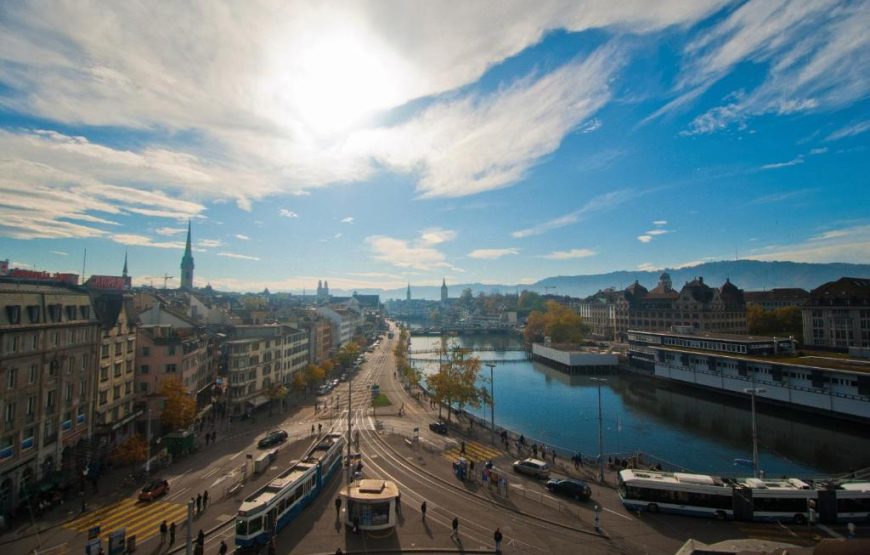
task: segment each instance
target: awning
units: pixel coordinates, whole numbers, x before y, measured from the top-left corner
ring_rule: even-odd
[[[253,408],[257,408],[266,404],[270,401],[267,397],[260,395],[261,396],[256,396],[248,400],[247,403],[249,405]]]

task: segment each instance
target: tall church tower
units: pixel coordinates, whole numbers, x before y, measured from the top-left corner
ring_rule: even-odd
[[[192,256],[191,241],[191,224],[189,219],[185,251],[181,263],[181,288],[191,290],[193,287],[194,260]]]
[[[411,294],[410,281],[407,286],[406,295],[406,301],[410,301],[411,299]]]
[[[441,291],[441,302],[443,303],[447,301],[448,299],[448,289],[446,285],[446,279],[443,278],[442,282]]]
[[[127,278],[128,276],[128,266],[127,253],[125,250],[125,256],[123,268],[122,273],[122,277]]]

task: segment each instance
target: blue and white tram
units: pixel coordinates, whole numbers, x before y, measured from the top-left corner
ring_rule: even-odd
[[[309,450],[301,460],[293,464],[269,483],[246,498],[240,506],[237,517],[235,543],[237,547],[243,549],[265,544],[285,526],[297,517],[302,511],[319,493],[341,467],[341,452],[346,443],[342,434],[327,434],[320,442]]]

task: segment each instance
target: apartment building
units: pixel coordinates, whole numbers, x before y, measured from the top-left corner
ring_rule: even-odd
[[[851,348],[865,351],[870,350],[870,279],[843,277],[838,280],[826,283],[810,292],[809,298],[802,307],[803,340],[804,346],[845,351]]]
[[[40,482],[56,478],[59,471],[68,478],[83,469],[92,429],[93,376],[95,372],[101,326],[87,291],[73,285],[0,280],[0,416],[0,514],[15,509]]]

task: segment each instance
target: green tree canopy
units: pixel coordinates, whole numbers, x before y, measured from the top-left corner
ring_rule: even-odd
[[[161,414],[161,422],[169,431],[175,431],[187,428],[192,424],[196,415],[196,401],[189,395],[186,387],[180,379],[176,377],[170,377],[162,382],[161,393],[165,398],[163,410]]]

